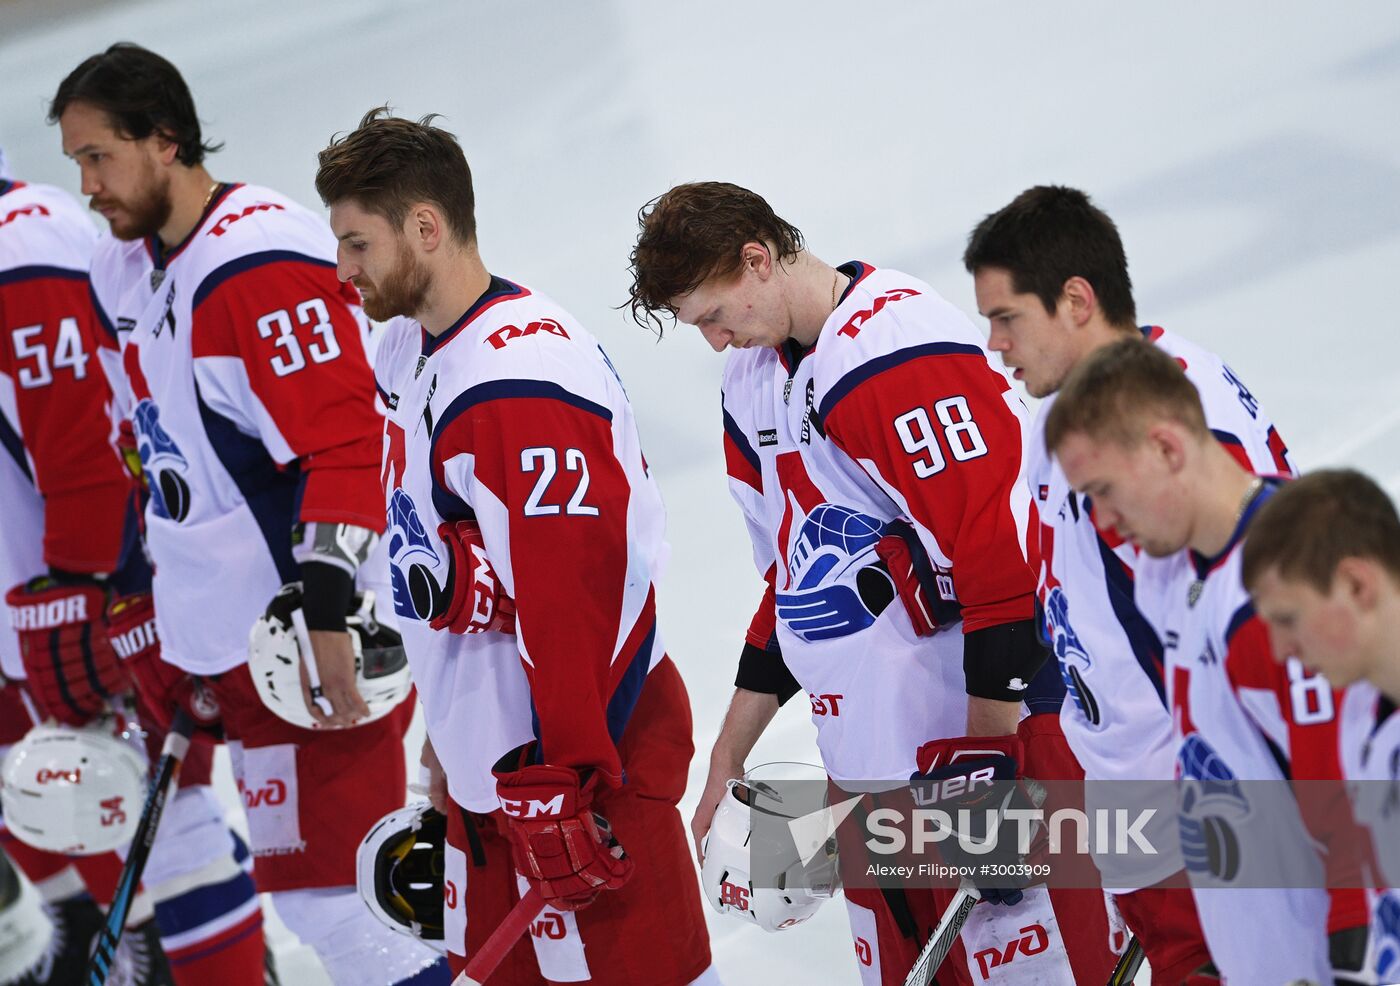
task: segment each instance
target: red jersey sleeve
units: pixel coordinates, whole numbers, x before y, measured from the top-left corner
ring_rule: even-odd
[[[656,628],[654,590],[633,559],[629,535],[630,483],[614,452],[611,411],[546,380],[496,380],[471,388],[452,401],[434,430],[431,458],[437,513],[450,520],[475,515],[497,569],[508,568],[512,577],[519,642],[538,723],[541,757],[547,763],[597,770],[614,787],[623,781],[617,745],[649,670]],[[470,484],[496,503],[473,511],[459,469],[470,461]]]
[[[258,404],[246,413],[257,422],[265,444],[276,461],[298,460],[305,475],[299,518],[304,521],[348,523],[382,532],[384,521],[383,498],[377,481],[383,423],[375,404],[375,381],[365,353],[360,322],[355,313],[359,298],[351,285],[339,283],[331,263],[283,250],[243,256],[215,270],[198,287],[193,302],[193,342],[195,358],[203,373],[227,381],[226,393],[250,392]],[[229,374],[246,373],[246,388]]]
[[[964,633],[1033,618],[1034,578],[1026,556],[1024,537],[1029,521],[1029,496],[1022,481],[1023,445],[1022,423],[1009,402],[1015,400],[1004,377],[988,364],[980,348],[950,343],[926,346],[883,367],[866,364],[839,381],[822,402],[822,422],[828,437],[872,476],[908,514],[912,521],[926,530],[949,560],[955,592],[962,609]]]
[[[1273,736],[1269,724],[1258,723],[1294,787],[1304,823],[1321,848],[1331,899],[1327,932],[1367,925],[1370,916],[1362,886],[1370,843],[1354,821],[1341,763],[1337,714],[1342,694],[1330,688],[1325,678],[1307,671],[1294,657],[1282,663],[1276,662],[1266,626],[1248,603],[1235,613],[1226,636],[1226,671],[1238,695],[1247,691],[1273,696],[1281,715],[1284,737]],[[1286,750],[1278,743],[1286,737]],[[1248,710],[1253,703],[1243,701]]]
[[[48,565],[74,573],[113,572],[119,560],[134,486],[109,441],[111,425],[108,415],[110,391],[95,350],[98,328],[85,272],[37,266],[9,272],[0,281],[0,321],[5,339],[0,347],[0,371],[12,379],[20,434],[11,438],[23,444],[16,459],[27,469],[24,452],[33,466],[33,479],[45,502],[44,558]]]

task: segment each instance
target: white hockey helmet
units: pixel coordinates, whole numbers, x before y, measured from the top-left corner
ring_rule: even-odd
[[[418,940],[444,953],[444,901],[446,818],[425,800],[391,812],[376,823],[362,841],[357,851],[357,887],[360,895],[373,914],[388,927]]]
[[[292,582],[282,587],[250,631],[248,666],[256,689],[264,704],[280,718],[296,726],[311,728],[318,726],[304,702],[299,671],[304,662],[314,699],[326,714],[331,712],[329,701],[322,696],[315,660],[303,662],[302,655],[312,653],[302,607],[302,584]],[[399,633],[380,624],[374,616],[374,593],[368,591],[356,595],[347,623],[355,656],[356,685],[371,714],[356,725],[375,721],[392,711],[409,693],[413,684]]]
[[[38,725],[10,749],[3,763],[3,785],[0,792],[6,826],[23,842],[41,850],[76,855],[94,855],[115,849],[130,841],[141,815],[148,785],[148,761],[131,742],[113,735],[110,720],[101,720],[89,726]]]
[[[806,921],[839,887],[835,834],[819,823],[815,841],[801,832],[811,826],[774,826],[755,833],[752,822],[756,812],[785,823],[825,808],[826,773],[818,766],[796,763],[772,763],[758,767],[731,781],[715,813],[703,846],[702,889],[715,910],[751,922],[772,933]],[[754,884],[755,873],[761,876],[759,886]]]
[[[38,892],[18,874],[4,853],[0,851],[0,983],[17,982],[34,969],[48,950],[53,934],[52,923],[43,908]]]

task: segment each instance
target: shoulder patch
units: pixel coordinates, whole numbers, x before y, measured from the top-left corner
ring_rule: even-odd
[[[571,336],[556,319],[546,317],[526,323],[523,327],[512,324],[505,325],[486,335],[482,342],[495,350],[504,349],[512,340],[535,335],[542,332],[568,340]]]
[[[893,288],[874,298],[869,308],[863,309],[853,314],[837,332],[838,335],[854,338],[859,334],[864,324],[885,308],[888,304],[920,295],[920,291],[913,288]]]

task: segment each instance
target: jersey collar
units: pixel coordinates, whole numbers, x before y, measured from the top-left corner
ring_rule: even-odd
[[[844,303],[855,287],[875,270],[873,266],[863,262],[852,260],[844,263],[835,268],[839,272],[848,276],[849,280],[847,285],[840,295],[836,304],[837,309]],[[812,346],[806,348],[791,338],[775,347],[779,359],[789,376],[793,374],[803,358],[814,350],[818,343],[814,342]]]
[[[1234,549],[1243,538],[1254,514],[1278,489],[1282,480],[1275,477],[1261,477],[1262,483],[1258,492],[1245,507],[1228,541],[1218,554],[1207,558],[1193,549],[1189,549],[1190,559],[1198,579],[1203,580],[1212,572],[1223,565],[1228,559]]]
[[[217,190],[203,210],[197,222],[183,240],[169,249],[165,248],[157,236],[147,237],[144,242],[147,253],[156,269],[165,269],[189,245],[211,215],[232,192],[243,186],[241,183],[220,183]]]
[[[422,340],[421,347],[421,355],[426,357],[443,347],[488,309],[504,301],[530,296],[529,290],[495,275],[490,275],[490,281],[487,288],[455,323],[440,335],[434,336],[420,326]]]
[[[22,183],[6,179],[0,179],[0,196],[22,187]]]

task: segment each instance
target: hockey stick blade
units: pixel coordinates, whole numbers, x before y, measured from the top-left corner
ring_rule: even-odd
[[[1144,961],[1145,954],[1139,940],[1133,936],[1115,966],[1108,980],[1107,986],[1124,986],[1133,982]]]
[[[978,891],[969,883],[963,882],[945,910],[940,920],[904,982],[904,986],[929,986],[960,933],[972,908],[981,899]]]
[[[188,749],[195,724],[184,710],[178,710],[166,737],[136,830],[133,836],[104,926],[99,931],[89,963],[87,981],[88,986],[103,986],[112,967],[117,949],[168,798]]]
[[[493,973],[545,906],[545,900],[537,889],[532,889],[519,901],[482,946],[472,957],[464,970],[450,986],[481,986]]]

